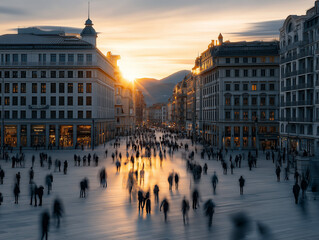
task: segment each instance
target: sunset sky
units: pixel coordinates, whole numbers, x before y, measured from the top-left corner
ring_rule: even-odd
[[[265,40],[278,39],[278,30],[285,18],[289,15],[301,15],[314,5],[314,0],[204,0],[118,0],[114,1],[108,0],[91,0],[91,17],[94,27],[99,34],[98,41],[98,46],[102,52],[112,51],[112,53],[121,55],[120,66],[124,76],[130,79],[143,77],[162,78],[177,71],[185,69],[191,70],[195,59],[199,53],[205,50],[212,39],[217,39],[220,32],[224,35],[224,39],[233,41],[244,40]],[[87,17],[87,0],[1,0],[0,7],[0,34],[15,33],[16,27],[43,26],[54,26],[73,27],[75,33],[81,30]],[[55,29],[50,27],[44,29]]]

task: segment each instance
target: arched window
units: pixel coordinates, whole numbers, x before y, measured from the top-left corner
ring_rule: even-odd
[[[293,24],[290,22],[288,25],[287,31],[288,33],[292,32],[293,28]]]
[[[294,37],[294,42],[298,42],[299,38],[298,40],[298,35],[297,33]]]
[[[281,131],[283,134],[284,130],[284,124],[281,124]],[[319,127],[318,128],[319,130]]]
[[[302,124],[300,127],[300,134],[304,134],[304,126]]]
[[[317,128],[317,134],[319,137],[319,125]]]

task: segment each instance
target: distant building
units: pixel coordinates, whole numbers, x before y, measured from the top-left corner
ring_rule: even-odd
[[[202,137],[213,146],[235,149],[265,148],[276,147],[278,143],[278,138],[279,116],[278,110],[279,102],[279,47],[278,42],[223,42],[223,38],[220,34],[218,45],[213,41],[198,59],[200,68],[196,70],[201,80],[201,104],[200,108],[202,112]]]
[[[104,142],[114,136],[114,84],[117,80],[114,72],[117,67],[117,63],[106,56],[96,47],[97,34],[93,27],[92,21],[88,19],[80,36],[71,36],[61,31],[44,32],[36,28],[18,29],[18,34],[8,34],[0,36],[0,62],[1,94],[1,115],[2,119],[1,130],[1,144],[15,147],[32,147],[36,146],[59,148],[75,147],[81,145],[93,146]]]
[[[156,103],[158,104],[153,104],[153,105],[147,108],[147,125],[150,126],[158,126],[158,127],[162,126],[163,121],[163,117],[164,118],[166,117],[162,115],[164,114],[162,113],[166,114],[166,104],[160,103]],[[164,110],[163,112],[163,108],[164,106]]]
[[[185,131],[186,127],[186,123],[187,105],[187,89],[186,76],[182,81],[176,84],[173,91],[172,100],[172,111],[171,113],[172,121],[175,125],[172,127],[176,130],[181,131]]]
[[[318,31],[319,25],[319,1],[315,1],[315,6],[307,11],[306,15],[299,16],[291,15],[287,17],[280,31],[280,53],[281,59],[280,70],[280,95],[281,101],[280,112],[281,118],[280,125],[281,147],[290,150],[306,151],[308,155],[318,154],[319,144],[319,65],[318,61],[319,49],[319,35]]]
[[[144,99],[143,92],[137,89],[135,91],[135,106],[136,124],[138,126],[142,126],[143,124],[144,117],[145,113],[144,113],[146,106]]]
[[[185,78],[187,88],[187,92],[186,101],[187,101],[186,106],[186,123],[185,130],[187,131],[187,135],[189,136],[193,136],[196,132],[196,76],[195,76],[191,73],[190,72]]]

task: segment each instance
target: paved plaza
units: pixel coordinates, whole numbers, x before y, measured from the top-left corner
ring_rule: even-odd
[[[152,157],[151,163],[144,158],[145,170],[145,179],[140,186],[144,191],[151,190],[152,214],[147,217],[145,211],[139,213],[137,199],[130,200],[126,186],[130,163],[125,164],[126,160],[125,140],[123,139],[119,152],[123,154],[121,172],[117,173],[111,155],[114,149],[107,143],[108,157],[105,159],[104,146],[100,146],[94,150],[74,150],[44,151],[53,159],[68,160],[69,166],[67,175],[40,167],[39,160],[39,154],[42,150],[36,151],[26,151],[26,168],[11,168],[11,162],[0,161],[6,173],[4,185],[0,185],[0,191],[3,195],[4,201],[0,208],[0,239],[40,239],[40,214],[46,209],[52,213],[52,203],[57,196],[62,200],[65,210],[65,215],[62,219],[60,230],[56,228],[51,216],[49,239],[174,239],[230,239],[233,228],[231,220],[232,213],[244,212],[251,218],[251,230],[245,239],[266,239],[261,237],[257,230],[256,223],[260,222],[266,226],[271,233],[267,239],[317,239],[319,232],[317,228],[319,221],[319,210],[318,201],[313,200],[313,196],[308,191],[306,203],[302,205],[295,205],[292,191],[293,181],[292,174],[289,181],[276,182],[275,168],[271,160],[267,161],[262,153],[256,167],[249,171],[247,161],[243,161],[242,168],[234,168],[234,174],[223,175],[221,164],[215,160],[200,160],[200,150],[193,160],[203,165],[208,163],[208,175],[202,175],[199,183],[194,183],[192,174],[186,171],[186,162],[182,157],[184,150],[180,150],[170,157],[167,153],[161,168],[159,157]],[[42,207],[29,206],[29,172],[32,154],[36,155],[35,174],[35,183],[45,186],[45,193]],[[196,187],[199,191],[201,200],[199,209],[189,211],[189,224],[184,227],[182,217],[181,202],[185,195],[191,202],[191,192]],[[98,153],[100,161],[98,167],[74,167],[73,154],[82,155]],[[159,205],[155,203],[152,189],[156,183],[160,188],[159,201],[166,197],[170,204],[167,223],[164,222],[163,213],[159,211]],[[212,228],[208,229],[208,223],[203,211],[203,203],[211,197],[216,205]],[[18,206],[14,203],[13,189],[15,175],[19,170],[22,176],[20,188],[21,192]],[[179,173],[180,179],[179,189],[170,191],[167,180],[169,173],[173,171]],[[87,198],[79,198],[79,183],[85,177],[89,178],[89,190]],[[108,185],[107,189],[100,188],[98,174],[103,165],[107,168],[108,180]],[[47,195],[44,177],[52,171],[54,177],[52,194]],[[211,177],[215,170],[219,178],[216,195],[212,194]],[[238,179],[242,174],[246,180],[243,197],[239,193]],[[225,159],[229,160],[229,154],[237,154],[229,152]],[[190,150],[194,149],[189,142]]]

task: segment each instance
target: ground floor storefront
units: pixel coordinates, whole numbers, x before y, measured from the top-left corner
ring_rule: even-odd
[[[239,123],[207,123],[203,124],[203,137],[207,143],[214,147],[218,148],[237,149],[253,149],[257,147],[259,150],[266,149],[274,149],[278,147],[280,139],[278,133],[278,124],[272,123],[265,123],[261,124],[251,123]]]
[[[100,119],[98,120],[83,119],[79,120],[71,120],[65,119],[65,121],[28,121],[15,121],[7,120],[0,126],[1,132],[0,141],[4,146],[8,146],[16,148],[25,147],[29,148],[31,147],[60,148],[92,147],[104,143],[113,138],[115,134],[114,125],[114,121]]]

